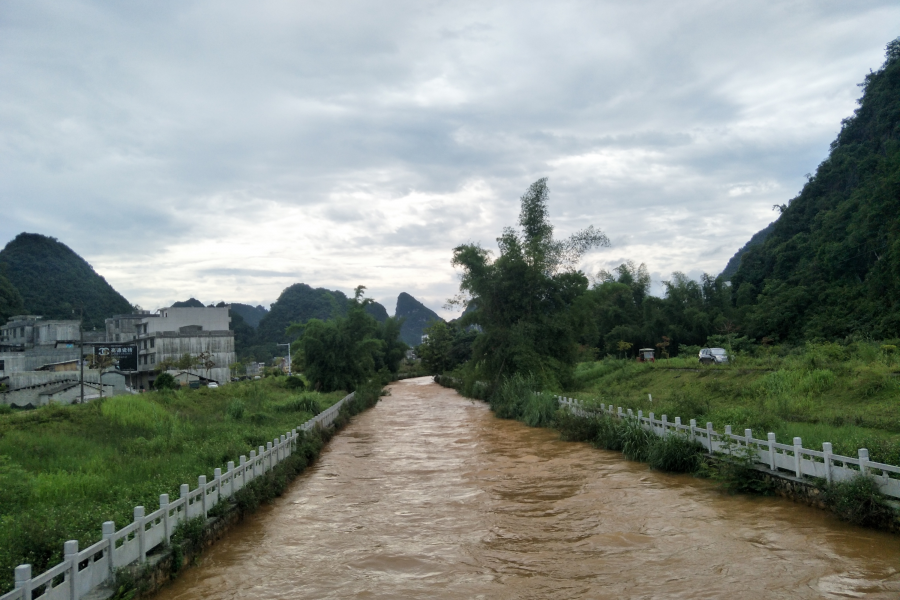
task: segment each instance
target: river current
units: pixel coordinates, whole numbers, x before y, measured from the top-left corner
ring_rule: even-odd
[[[200,565],[183,573],[155,599],[488,598],[560,599],[581,598],[900,598],[900,537],[843,524],[827,513],[777,498],[754,498],[724,495],[706,480],[659,473],[587,444],[560,442],[555,432],[495,418],[484,403],[470,401],[423,378],[391,385],[392,394],[358,417],[332,441],[315,464],[291,486],[284,496],[244,521],[204,554]]]

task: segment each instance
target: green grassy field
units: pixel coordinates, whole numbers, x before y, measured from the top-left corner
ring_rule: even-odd
[[[736,433],[751,427],[755,437],[764,438],[767,432],[775,432],[779,442],[790,443],[793,436],[801,437],[806,448],[818,449],[825,440],[832,442],[836,453],[855,456],[858,448],[868,447],[872,460],[900,465],[900,367],[893,346],[859,343],[848,346],[817,344],[756,357],[737,356],[731,365],[701,366],[695,357],[664,360],[651,363],[611,359],[578,365],[576,384],[558,394],[587,401],[602,402],[667,416],[671,422],[677,415],[685,422],[694,417],[702,426],[710,420],[720,432],[729,424]]]
[[[187,483],[196,488],[198,475],[212,477],[214,468],[221,467],[313,417],[311,400],[322,410],[337,402],[346,392],[323,394],[285,390],[282,378],[269,378],[208,389],[156,392],[132,396],[119,396],[83,405],[45,407],[35,410],[0,414],[0,594],[11,587],[14,566],[30,562],[37,573],[60,560],[64,540],[78,539],[82,548],[99,540],[102,521],[114,520],[119,528],[132,521],[133,506],[144,505],[149,512],[157,508],[160,493],[177,499],[180,484]]]

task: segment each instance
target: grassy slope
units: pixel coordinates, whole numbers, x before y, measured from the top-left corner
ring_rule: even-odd
[[[207,389],[150,393],[137,396],[121,396],[84,405],[46,407],[33,411],[0,415],[0,592],[10,588],[14,565],[29,561],[37,573],[60,558],[63,540],[78,539],[82,548],[100,539],[101,522],[113,519],[120,528],[131,521],[134,505],[144,505],[148,511],[156,510],[161,492],[177,499],[180,483],[196,487],[199,474],[211,478],[215,467],[221,467],[313,417],[292,401],[302,395],[315,398],[323,410],[344,396],[343,392],[324,394],[294,392],[281,388],[278,378],[228,385],[213,391]]]
[[[900,366],[894,355],[883,353],[877,345],[857,345],[850,350],[830,344],[807,347],[785,357],[738,358],[732,366],[701,367],[695,359],[677,359],[642,364],[631,361],[609,360],[579,365],[574,388],[560,393],[565,396],[614,404],[670,417],[680,416],[685,423],[694,417],[702,427],[710,420],[720,432],[729,424],[736,433],[749,426],[757,438],[764,438],[767,431],[775,432],[779,442],[790,443],[794,436],[802,437],[805,448],[819,449],[824,441],[833,442],[835,452],[856,457],[857,448],[868,447],[873,460],[900,465],[900,380],[896,373]]]

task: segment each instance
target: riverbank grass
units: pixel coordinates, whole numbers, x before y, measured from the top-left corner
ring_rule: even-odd
[[[685,423],[692,418],[703,424],[709,421],[721,432],[727,424],[737,432],[749,427],[759,438],[772,431],[780,443],[792,443],[793,437],[801,437],[806,448],[819,448],[823,442],[832,442],[835,453],[856,457],[858,448],[868,448],[871,460],[900,465],[900,370],[895,353],[882,353],[877,345],[854,344],[851,348],[829,344],[803,346],[784,356],[773,354],[757,358],[739,357],[730,365],[703,366],[695,358],[662,360],[650,363],[612,359],[579,364],[571,387],[556,393],[594,404],[604,403],[668,416],[670,421],[679,415]]]
[[[102,521],[113,520],[119,528],[132,520],[134,506],[142,505],[154,510],[162,492],[177,498],[180,483],[196,484],[198,475],[213,476],[213,470],[298,426],[343,397],[345,392],[323,394],[290,390],[277,378],[231,384],[217,389],[166,391],[115,397],[82,405],[65,406],[53,405],[30,411],[18,411],[0,415],[0,594],[12,588],[13,568],[20,563],[31,563],[36,574],[59,561],[65,540],[77,539],[83,548],[99,540]]]

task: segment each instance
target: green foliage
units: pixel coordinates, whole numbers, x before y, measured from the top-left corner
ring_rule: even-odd
[[[459,367],[472,357],[472,345],[477,335],[474,330],[468,330],[455,323],[448,324],[442,321],[435,321],[425,329],[424,333],[428,336],[416,349],[417,354],[428,373],[436,375],[451,371]]]
[[[318,399],[318,394],[311,393],[292,398],[282,404],[277,406],[276,410],[283,412],[303,412],[315,415],[319,414],[321,410]]]
[[[537,388],[535,378],[517,373],[510,377],[504,378],[496,389],[491,395],[489,401],[491,408],[498,417],[510,419],[523,419],[529,399]]]
[[[246,409],[244,402],[239,399],[233,399],[228,405],[226,410],[226,414],[229,418],[234,420],[238,420],[242,419],[245,413]]]
[[[72,250],[54,238],[36,234],[20,233],[0,253],[0,263],[3,267],[2,274],[19,293],[24,304],[25,312],[55,319],[70,319],[77,318],[83,307],[85,328],[105,328],[105,318],[118,314],[132,313],[132,305],[108,284],[88,263]],[[18,300],[0,280],[0,312],[18,307]],[[0,323],[5,319],[0,313]]]
[[[20,293],[4,275],[0,271],[0,325],[5,324],[8,319],[13,316],[25,313],[24,301]]]
[[[293,374],[292,376],[287,377],[284,383],[286,389],[295,390],[301,390],[305,389],[306,384],[302,378]]]
[[[620,439],[623,454],[631,460],[645,462],[648,460],[653,443],[657,440],[657,436],[649,430],[643,428],[637,418],[628,418],[620,421],[615,429]]]
[[[647,457],[647,461],[652,468],[661,471],[677,473],[693,473],[699,469],[704,448],[696,442],[690,440],[689,436],[678,434],[655,439],[651,444]]]
[[[587,278],[574,267],[585,251],[595,246],[608,244],[607,237],[590,227],[564,240],[555,240],[548,216],[547,204],[549,192],[544,178],[534,183],[522,198],[518,230],[507,227],[498,239],[500,256],[492,260],[489,251],[477,244],[465,244],[454,248],[453,265],[462,269],[460,289],[474,298],[470,304],[476,308],[460,318],[463,325],[478,324],[484,332],[475,339],[472,359],[489,380],[497,384],[501,378],[528,372],[546,384],[569,381],[577,357],[576,328],[571,307],[587,288]]]
[[[882,68],[865,76],[864,92],[853,115],[845,120],[828,156],[794,199],[785,207],[764,242],[744,253],[731,283],[740,296],[747,288],[742,309],[744,330],[751,336],[793,341],[816,338],[839,339],[849,336],[896,337],[900,330],[900,233],[895,225],[900,206],[900,146],[897,142],[897,131],[900,124],[900,62],[891,58],[891,48],[896,46],[896,40],[889,45],[888,56]]]
[[[841,519],[855,524],[864,526],[881,527],[895,519],[895,512],[885,501],[879,490],[876,480],[869,476],[859,474],[851,479],[831,484],[825,488],[825,500],[834,513],[838,515]]]
[[[700,474],[710,477],[731,494],[772,495],[774,487],[772,483],[762,472],[755,468],[751,453],[753,453],[745,447],[733,449],[732,453],[726,457],[719,457],[704,466]]]
[[[395,376],[406,349],[406,345],[398,340],[400,323],[394,319],[388,319],[383,323],[379,323],[366,312],[366,307],[372,303],[371,299],[362,299],[364,286],[359,286],[345,316],[325,321],[313,319],[304,324],[295,324],[288,328],[289,335],[302,331],[302,336],[294,345],[295,353],[303,357],[304,373],[314,389],[324,391],[340,389],[353,389],[374,376],[382,369]]]
[[[553,427],[555,420],[555,416],[559,408],[559,404],[556,397],[549,393],[538,392],[529,395],[525,404],[522,419],[527,425],[534,427]]]
[[[309,420],[313,412],[280,410],[296,393],[282,388],[277,381],[267,379],[230,384],[220,388],[189,391],[159,391],[136,395],[124,395],[82,405],[52,406],[0,415],[0,594],[10,589],[14,566],[30,562],[36,574],[59,562],[65,540],[79,540],[82,549],[100,540],[102,521],[114,520],[120,528],[132,520],[134,506],[156,507],[161,492],[178,498],[180,483],[196,484],[198,474],[212,476],[213,470]],[[313,459],[322,438],[310,436],[302,441],[304,461]],[[329,407],[346,393],[316,395],[320,410]],[[245,407],[242,419],[229,418],[229,408],[240,403]]]
[[[157,390],[178,390],[181,386],[173,376],[167,372],[163,372],[158,375],[153,383],[153,388]]]
[[[172,543],[180,545],[184,543],[187,543],[195,547],[199,547],[203,539],[205,524],[205,518],[201,515],[194,518],[183,521],[176,526],[172,534]]]

